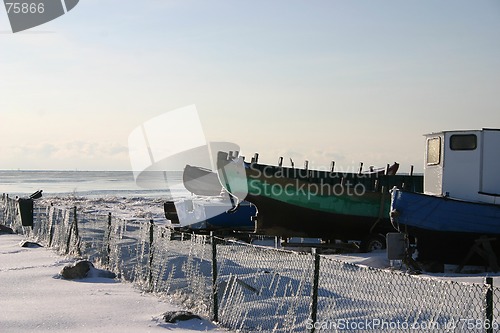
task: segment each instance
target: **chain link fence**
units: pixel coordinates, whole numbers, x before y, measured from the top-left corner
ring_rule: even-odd
[[[451,332],[485,332],[485,330],[464,329],[464,319],[478,319],[485,320],[485,302],[488,286],[481,284],[471,284],[440,280],[427,277],[411,275],[395,271],[382,270],[345,263],[321,257],[318,296],[318,318],[321,324],[348,330],[361,330],[368,329],[375,332],[400,331]]]
[[[31,239],[57,250],[60,254],[87,259],[104,268],[110,269],[123,279],[134,282],[144,290],[164,295],[191,310],[219,322],[222,326],[245,332],[334,332],[366,330],[377,332],[499,332],[500,308],[500,289],[492,285],[491,279],[479,284],[453,282],[422,276],[411,275],[396,271],[371,268],[339,261],[314,253],[287,251],[204,235],[178,233],[164,226],[157,226],[150,220],[128,220],[72,207],[68,208],[35,205],[33,211],[33,226],[23,226],[17,201],[3,195],[0,210],[0,222]]]

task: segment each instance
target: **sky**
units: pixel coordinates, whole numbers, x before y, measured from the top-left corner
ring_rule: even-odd
[[[12,33],[6,11],[0,8],[0,169],[111,170],[131,170],[127,139],[135,128],[157,116],[190,105],[196,105],[207,141],[227,141],[239,145],[247,158],[259,151],[261,163],[276,164],[280,155],[300,166],[308,159],[311,168],[328,168],[332,159],[340,169],[357,168],[358,164],[381,166],[397,161],[405,173],[413,164],[418,172],[423,170],[424,134],[443,130],[500,128],[500,2],[493,0],[408,0],[225,1],[159,0],[81,0],[73,10],[54,20],[23,32]]]

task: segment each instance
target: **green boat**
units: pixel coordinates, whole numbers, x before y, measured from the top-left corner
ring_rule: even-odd
[[[225,152],[219,152],[217,161],[219,177],[223,186],[240,200],[245,200],[254,204],[257,208],[255,232],[261,234],[279,236],[286,238],[293,237],[321,238],[326,241],[339,240],[359,240],[365,250],[373,249],[374,243],[381,247],[385,245],[383,235],[393,229],[389,219],[390,203],[390,195],[389,190],[395,186],[404,188],[410,191],[421,192],[423,185],[423,175],[396,175],[397,164],[381,170],[353,173],[313,170],[307,168],[283,167],[280,162],[278,166],[259,164],[257,155],[251,162],[245,162],[243,157],[235,157]]]

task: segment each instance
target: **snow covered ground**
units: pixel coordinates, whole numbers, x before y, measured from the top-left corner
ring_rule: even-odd
[[[422,273],[421,275],[435,278],[443,280],[447,280],[459,282],[476,283],[484,283],[486,277],[492,277],[495,286],[500,285],[500,272],[495,273],[491,272],[484,272],[484,267],[472,266],[465,266],[462,271],[462,273],[455,273],[457,266],[455,265],[445,265],[445,273]],[[358,265],[382,269],[400,270],[405,272],[405,267],[401,266],[401,262],[397,261],[392,262],[388,260],[386,250],[377,250],[370,253],[358,253],[335,255],[328,255],[329,258]]]
[[[45,248],[24,248],[19,245],[23,238],[19,235],[0,234],[0,332],[80,332],[197,332],[201,331],[222,332],[229,332],[216,326],[208,320],[193,319],[175,324],[165,323],[162,319],[162,314],[168,311],[181,310],[176,306],[151,294],[145,294],[134,288],[132,284],[114,279],[92,277],[79,280],[67,280],[60,278],[59,273],[63,267],[75,260],[62,257]]]
[[[47,249],[27,249],[19,247],[20,236],[0,235],[0,332],[62,331],[153,332],[164,330],[171,332],[224,331],[206,320],[193,320],[177,324],[167,324],[161,320],[162,313],[179,308],[170,303],[168,299],[140,293],[130,283],[100,278],[89,278],[78,281],[69,281],[58,278],[58,273],[63,266],[74,261],[59,256]],[[433,319],[445,324],[449,318],[483,318],[483,288],[436,282],[434,278],[483,284],[484,278],[492,273],[466,274],[454,274],[452,267],[442,274],[424,274],[415,277],[398,273],[402,268],[391,264],[384,250],[365,254],[360,253],[327,255],[321,261],[318,319],[323,321],[335,318],[401,320],[423,322]],[[281,332],[303,332],[306,325],[311,297],[313,260],[310,256],[267,249],[275,246],[275,239],[257,239],[252,243],[266,248],[230,242],[218,245],[219,319],[228,327]],[[95,215],[106,218],[108,212],[126,221],[127,236],[120,240],[120,249],[130,249],[130,252],[118,251],[120,258],[127,260],[134,257],[141,231],[136,221],[153,219],[158,226],[165,222],[161,200],[119,197],[91,198],[71,196],[46,198],[35,202],[35,207],[44,207],[51,203],[55,206],[69,208],[77,205],[81,237],[86,241],[101,237],[91,219],[84,223],[86,219]],[[157,280],[166,285],[161,290],[180,288],[195,290],[195,293],[179,295],[195,303],[207,295],[204,288],[210,285],[210,262],[211,246],[197,237],[194,242],[175,240],[160,243],[154,256],[158,264],[153,272],[161,278],[166,271],[176,277],[175,282],[168,278]],[[500,275],[495,274],[495,287],[500,283]],[[500,314],[495,308],[495,318],[500,318]],[[371,266],[382,270],[365,269]]]

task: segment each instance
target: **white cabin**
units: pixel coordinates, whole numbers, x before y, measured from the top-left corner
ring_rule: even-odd
[[[446,196],[464,200],[491,203],[500,203],[500,129],[484,129],[476,130],[445,131],[426,135],[426,152],[424,170],[424,193],[429,194]]]

